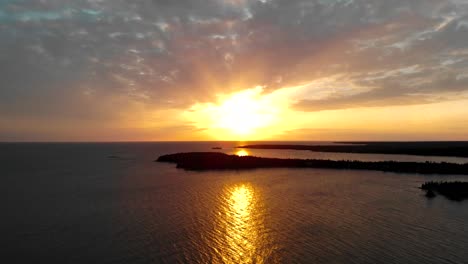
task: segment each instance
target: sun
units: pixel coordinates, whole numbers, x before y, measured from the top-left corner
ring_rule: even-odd
[[[214,121],[217,126],[228,130],[238,135],[249,135],[259,128],[264,127],[271,123],[274,118],[273,107],[261,99],[259,95],[263,89],[259,87],[234,94],[219,105],[215,110]]]
[[[268,96],[262,95],[263,87],[258,86],[254,88],[245,90],[225,96],[219,96],[219,100],[217,104],[210,103],[206,104],[197,104],[192,108],[192,112],[195,112],[199,124],[201,123],[216,134],[223,133],[223,137],[237,138],[242,139],[257,136],[264,130],[276,122],[279,110]]]

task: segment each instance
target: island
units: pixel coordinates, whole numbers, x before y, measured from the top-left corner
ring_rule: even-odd
[[[430,174],[457,174],[468,175],[468,164],[461,164],[441,162],[442,163],[428,162],[407,162],[385,161],[370,162],[343,160],[339,161],[318,159],[288,159],[230,155],[218,152],[191,152],[187,153],[179,153],[160,156],[155,162],[164,162],[175,163],[179,169],[202,171],[209,170],[239,170],[263,168],[310,168],[333,169],[366,170],[372,170],[388,172]]]
[[[468,182],[455,181],[453,182],[445,182],[429,181],[431,182],[426,182],[422,184],[420,188],[426,192],[426,197],[431,198],[435,197],[436,193],[442,195],[451,200],[457,201],[461,201],[467,199],[468,199]]]
[[[464,157],[468,157],[468,142],[462,141],[453,141],[449,142],[335,142],[334,144],[322,145],[312,145],[268,144],[259,144],[238,146],[238,148],[255,149],[277,149],[300,150],[306,150],[318,152],[358,153],[375,154],[397,154],[410,155],[433,156],[443,156]]]

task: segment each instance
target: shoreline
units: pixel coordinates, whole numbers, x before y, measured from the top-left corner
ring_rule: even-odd
[[[236,148],[253,149],[306,150],[316,152],[349,153],[372,154],[386,154],[407,155],[430,156],[455,157],[468,158],[468,142],[353,142],[355,143],[349,142],[336,142],[341,144],[339,145],[309,145],[287,144],[252,144],[239,146]]]
[[[224,170],[243,170],[265,168],[308,168],[331,169],[366,170],[401,173],[433,174],[452,175],[468,175],[468,164],[461,164],[441,162],[442,163],[428,162],[406,162],[386,161],[370,162],[345,160],[339,161],[315,159],[292,159],[266,158],[250,156],[244,156],[230,155],[218,152],[189,152],[187,153],[179,153],[164,155],[160,156],[155,162],[160,162],[175,163],[178,168],[186,170],[195,171]]]

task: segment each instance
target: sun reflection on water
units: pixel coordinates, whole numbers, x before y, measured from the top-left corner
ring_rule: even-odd
[[[258,195],[250,184],[239,184],[226,189],[222,198],[222,210],[218,216],[219,234],[215,246],[220,258],[221,262],[226,263],[265,263],[273,250],[270,239],[266,236],[264,209],[259,203],[258,199]]]
[[[249,154],[246,150],[242,149],[243,150],[238,150],[236,153],[237,156],[242,156],[240,157],[244,156],[248,156]]]

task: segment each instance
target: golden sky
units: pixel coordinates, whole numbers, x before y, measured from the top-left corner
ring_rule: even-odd
[[[128,1],[11,1],[0,2],[0,141],[127,141],[208,140],[468,140],[468,2],[457,0],[368,1],[360,0],[240,0]]]

